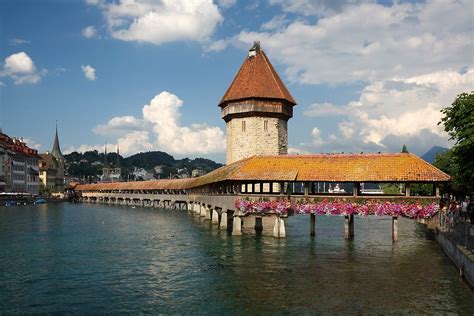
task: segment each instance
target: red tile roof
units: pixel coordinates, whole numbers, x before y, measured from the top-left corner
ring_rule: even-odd
[[[450,180],[450,176],[413,154],[401,153],[394,154],[330,154],[306,155],[254,156],[217,169],[212,172],[197,178],[185,179],[103,184],[84,186],[78,186],[77,190],[99,190],[112,188],[135,189],[186,189],[224,181],[293,181],[348,182],[445,182]]]
[[[291,104],[296,106],[296,102],[273,67],[263,50],[258,47],[255,56],[248,56],[245,60],[231,84],[221,100],[219,106],[224,106],[226,102],[252,98],[260,98],[285,100]]]

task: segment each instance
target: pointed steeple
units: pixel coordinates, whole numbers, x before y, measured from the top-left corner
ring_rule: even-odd
[[[63,159],[64,161],[64,158],[61,151],[59,143],[58,131],[57,120],[56,122],[55,136],[54,139],[53,148],[51,152],[52,155],[57,159]]]
[[[107,154],[107,143],[105,143],[104,146],[104,166],[107,167],[108,167]]]
[[[117,142],[117,152],[116,163],[116,167],[119,167],[120,165],[120,156],[119,149],[119,145]]]

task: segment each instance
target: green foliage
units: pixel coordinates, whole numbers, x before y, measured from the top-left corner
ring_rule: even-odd
[[[433,184],[417,183],[412,183],[410,187],[410,191],[411,195],[418,196],[427,196],[434,195],[433,189]]]
[[[391,195],[396,195],[400,194],[400,189],[399,184],[393,183],[382,183],[381,182],[380,187],[383,191],[384,194]]]
[[[453,182],[458,185],[460,191],[465,191],[470,193],[474,192],[474,92],[469,93],[463,93],[457,96],[452,105],[441,110],[444,116],[438,124],[444,124],[444,130],[450,135],[451,139],[455,141],[454,147],[445,155],[437,159],[437,163],[446,169],[440,168],[450,174],[453,178]]]
[[[401,153],[408,153],[408,150],[406,145],[404,144],[402,148]]]

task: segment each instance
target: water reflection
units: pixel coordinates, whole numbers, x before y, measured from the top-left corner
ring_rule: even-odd
[[[399,220],[400,240],[393,245],[391,241],[391,222],[389,218],[355,218],[355,240],[344,241],[344,225],[342,217],[317,217],[316,237],[309,237],[309,217],[296,216],[287,220],[287,239],[248,235],[233,236],[200,217],[184,212],[139,208],[60,204],[55,205],[0,209],[0,271],[7,271],[0,280],[0,312],[23,312],[134,313],[138,312],[161,313],[230,313],[251,314],[274,313],[451,313],[474,314],[474,296],[458,279],[456,271],[434,242],[426,239],[422,227],[410,220]]]

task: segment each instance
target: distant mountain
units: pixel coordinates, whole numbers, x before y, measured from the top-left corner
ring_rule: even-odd
[[[438,146],[434,146],[427,152],[423,155],[420,157],[424,160],[430,163],[434,163],[435,159],[437,154],[446,152],[450,149]]]

